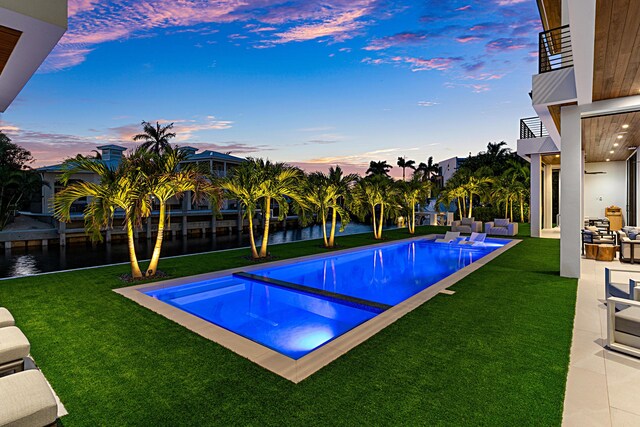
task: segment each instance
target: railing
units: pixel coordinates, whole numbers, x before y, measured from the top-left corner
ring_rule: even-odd
[[[529,139],[534,138],[545,137],[549,135],[547,130],[544,125],[538,117],[531,117],[529,118],[524,118],[520,120],[520,139]]]
[[[539,33],[539,74],[573,66],[573,61],[572,46],[569,25],[563,26]]]

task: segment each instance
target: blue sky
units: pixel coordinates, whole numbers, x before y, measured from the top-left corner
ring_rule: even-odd
[[[535,0],[442,1],[326,0],[154,0],[69,0],[69,31],[2,118],[2,128],[16,142],[31,150],[39,165],[50,164],[79,152],[88,154],[96,145],[111,143],[132,146],[131,136],[139,130],[141,120],[175,122],[178,143],[245,156],[261,156],[297,164],[308,170],[324,170],[338,163],[350,170],[363,171],[370,160],[385,160],[394,165],[398,155],[424,162],[431,155],[437,160],[482,150],[488,142],[504,140],[514,147],[520,118],[533,115],[528,94],[531,76],[536,70],[536,39],[540,26]]]

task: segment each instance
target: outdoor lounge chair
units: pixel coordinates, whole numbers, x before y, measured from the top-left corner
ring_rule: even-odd
[[[15,321],[13,317],[10,312],[6,308],[0,307],[0,328],[2,328],[10,326],[15,326]]]
[[[636,283],[636,281],[628,276],[635,273],[640,279],[640,271],[636,270],[613,269],[605,268],[605,298],[614,297],[628,299],[640,300],[640,289]],[[624,273],[624,277],[626,281],[619,282],[614,282],[613,277],[614,273]]]
[[[471,234],[471,235],[468,239],[460,242],[460,244],[473,245],[483,245],[486,238],[486,233],[477,233],[475,232]]]
[[[451,243],[456,240],[460,237],[460,232],[457,232],[447,231],[444,237],[445,238],[436,239],[435,241],[439,243]]]
[[[9,327],[0,328],[0,373],[12,371],[20,371],[24,370],[24,358],[28,356],[30,351],[30,343],[20,329],[14,326],[7,326]]]
[[[33,369],[0,378],[0,426],[48,426],[55,425],[58,415],[58,410],[56,400],[42,373],[38,369]]]
[[[584,254],[585,244],[608,244],[615,245],[616,242],[615,235],[611,234],[606,234],[606,232],[599,230],[594,226],[590,226],[583,230],[582,231],[582,254]]]
[[[485,223],[485,233],[489,235],[497,235],[514,236],[518,234],[518,224],[509,221],[509,219],[496,219],[492,222]]]
[[[453,221],[451,227],[451,231],[456,231],[464,233],[482,232],[482,222],[478,221],[475,221],[475,218],[462,218],[461,220]]]
[[[640,301],[613,297],[607,298],[607,345],[610,349],[622,352],[636,357],[640,357]]]

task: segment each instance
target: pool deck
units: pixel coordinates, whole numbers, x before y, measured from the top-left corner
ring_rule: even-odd
[[[199,275],[174,279],[156,283],[121,288],[114,291],[159,314],[172,320],[190,330],[229,349],[263,367],[295,383],[300,382],[361,343],[465,277],[483,266],[504,252],[520,242],[520,240],[503,239],[508,243],[452,274],[415,295],[400,303],[297,360],[293,359],[273,350],[147,295],[140,291],[166,288],[198,281],[209,280],[239,272],[249,272],[271,266],[284,266],[306,261],[344,254],[406,242],[428,239],[436,239],[437,235],[430,235],[332,252],[246,267],[232,269]]]
[[[604,267],[640,271],[640,264],[623,264],[618,261],[606,262],[582,259],[582,276],[578,283],[578,289],[570,361],[564,405],[563,426],[640,426],[640,406],[637,401],[640,394],[640,360],[606,348],[607,323],[604,284]]]

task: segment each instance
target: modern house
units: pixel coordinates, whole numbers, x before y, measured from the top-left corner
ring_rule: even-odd
[[[55,46],[67,29],[67,0],[0,0],[0,112],[4,112],[16,97]]]
[[[439,171],[439,175],[442,179],[441,185],[444,186],[447,182],[451,178],[466,159],[459,157],[453,157],[438,162]]]
[[[581,231],[586,217],[604,217],[604,207],[615,205],[623,207],[625,224],[634,225],[638,223],[638,183],[637,148],[640,142],[640,75],[637,71],[640,60],[640,2],[621,0],[537,0],[544,31],[539,34],[538,73],[533,76],[531,98],[537,117],[521,120],[518,154],[531,162],[531,232],[534,237],[544,236],[545,232],[559,225],[561,241],[561,276],[580,277],[581,255]]]

